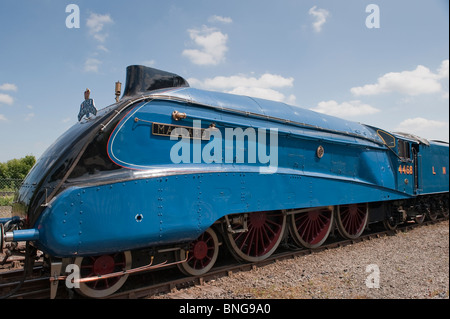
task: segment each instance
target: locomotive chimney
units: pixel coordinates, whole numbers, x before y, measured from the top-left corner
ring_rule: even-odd
[[[176,74],[152,68],[139,65],[131,65],[127,67],[126,81],[123,96],[132,96],[146,93],[147,92],[159,89],[178,87],[189,87],[188,82],[180,76]]]

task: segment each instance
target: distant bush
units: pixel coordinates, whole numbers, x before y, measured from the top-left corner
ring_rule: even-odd
[[[10,160],[5,163],[0,163],[0,179],[18,179],[23,180],[26,176],[35,163],[37,161],[33,155],[28,155],[23,158]]]
[[[4,179],[0,178],[0,196],[5,195],[9,195],[6,193],[14,192],[18,189],[19,189],[23,181],[22,179]]]
[[[12,206],[13,201],[14,197],[15,196],[6,196],[4,197],[0,197],[0,206]]]

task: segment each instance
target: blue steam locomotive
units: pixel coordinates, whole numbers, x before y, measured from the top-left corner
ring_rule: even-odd
[[[89,101],[90,112],[79,114],[80,120],[49,147],[30,172],[17,194],[12,219],[2,221],[2,247],[6,242],[29,241],[31,248],[42,250],[55,281],[67,279],[67,265],[77,265],[79,270],[77,290],[86,296],[97,297],[107,296],[120,288],[131,273],[174,265],[188,275],[200,275],[210,270],[216,261],[221,242],[239,260],[249,262],[264,260],[276,250],[283,238],[288,237],[299,246],[314,248],[323,244],[334,227],[346,238],[358,238],[369,223],[382,222],[391,229],[406,221],[422,222],[426,217],[433,219],[439,214],[448,215],[449,167],[449,143],[427,140],[408,134],[388,132],[382,129],[348,121],[273,101],[194,89],[179,75],[141,66],[128,66],[124,94],[118,102],[97,111]]]

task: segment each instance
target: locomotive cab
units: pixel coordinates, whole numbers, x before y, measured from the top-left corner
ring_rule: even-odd
[[[417,142],[415,142],[400,138],[397,138],[397,153],[398,157],[397,164],[397,172],[398,190],[404,192],[408,194],[413,195],[418,193],[419,179],[418,181],[419,176],[418,153],[419,148]]]
[[[391,151],[392,164],[396,175],[396,189],[409,195],[413,195],[420,194],[421,191],[420,186],[421,183],[420,178],[421,174],[420,173],[421,166],[419,162],[421,158],[420,153],[420,146],[423,145],[429,146],[429,142],[426,140],[410,134],[402,133],[391,133],[378,129],[377,133],[384,143]]]

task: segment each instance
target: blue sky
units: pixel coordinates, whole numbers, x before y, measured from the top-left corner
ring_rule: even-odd
[[[272,99],[394,131],[404,131],[431,139],[449,141],[449,0],[414,1],[358,0],[335,1],[305,0],[288,0],[272,1],[262,0],[120,1],[0,0],[0,162],[31,154],[39,157],[56,138],[77,121],[77,116],[84,90],[88,87],[98,109],[114,103],[114,82],[125,82],[125,67],[132,64],[142,64],[176,73],[186,78],[193,87]],[[70,3],[79,7],[79,28],[68,28],[65,21],[73,11],[65,12]],[[379,27],[368,28],[365,21],[369,17],[369,25],[379,21]],[[377,5],[378,11],[365,10],[371,4]]]

